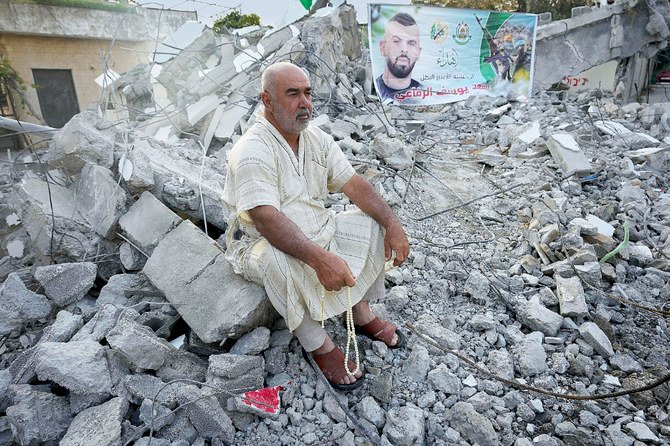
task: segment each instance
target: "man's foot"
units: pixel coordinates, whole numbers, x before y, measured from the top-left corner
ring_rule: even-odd
[[[314,352],[310,353],[303,349],[303,354],[309,363],[308,354],[314,359],[314,361],[330,384],[334,389],[344,391],[349,391],[359,387],[363,382],[363,374],[359,369],[355,370],[353,376],[348,375],[344,367],[344,360],[345,356],[339,348],[336,347],[330,352],[315,356]],[[350,372],[357,366],[350,359],[348,362]]]
[[[369,307],[369,302],[365,301],[361,301],[353,307],[354,313],[354,323],[361,334],[373,340],[383,341],[389,348],[399,348],[405,345],[406,337],[403,332],[398,329],[396,325],[388,321],[383,320],[374,315]]]
[[[350,386],[358,382],[363,376],[362,371],[357,367],[353,361],[349,360],[348,365],[350,371],[354,372],[353,376],[348,374],[344,367],[344,354],[332,341],[330,337],[326,337],[323,345],[312,352],[312,356],[317,364],[333,387],[340,385]],[[350,389],[339,389],[342,390],[352,390]],[[359,382],[356,387],[361,384]]]

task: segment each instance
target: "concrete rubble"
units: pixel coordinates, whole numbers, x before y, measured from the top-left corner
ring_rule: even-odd
[[[670,443],[670,395],[666,384],[646,391],[597,400],[568,399],[560,395],[595,395],[634,389],[668,375],[670,367],[668,314],[670,295],[670,102],[656,104],[626,103],[599,90],[574,93],[539,90],[531,98],[469,98],[462,102],[419,109],[386,108],[383,114],[372,89],[367,51],[361,47],[353,7],[347,5],[319,12],[279,30],[256,29],[244,34],[219,35],[204,26],[189,25],[166,42],[154,65],[139,65],[113,84],[111,94],[122,95],[129,106],[118,126],[92,109],[82,112],[55,134],[39,168],[29,160],[6,163],[0,183],[3,245],[22,241],[23,255],[0,258],[0,445],[183,445],[378,444],[389,445],[633,445]],[[405,265],[386,272],[387,299],[372,305],[378,314],[414,328],[442,346],[442,350],[409,330],[408,347],[398,350],[358,337],[368,382],[358,390],[338,397],[368,433],[355,426],[302,357],[300,346],[274,311],[263,289],[235,274],[223,255],[227,216],[220,199],[225,177],[226,153],[256,118],[261,70],[273,61],[291,59],[314,73],[315,124],[336,139],[359,172],[369,178],[405,224],[413,251]],[[269,413],[243,402],[243,392],[282,385],[278,412]],[[656,37],[668,34],[657,12],[644,10]],[[334,194],[327,204],[340,211],[352,206],[342,194]],[[336,319],[326,325],[341,345],[346,331]],[[510,381],[558,394],[548,395],[513,386]],[[617,40],[611,49],[631,52],[630,44]],[[625,22],[612,31],[613,40],[629,25]],[[646,36],[640,45],[651,45],[655,38]]]

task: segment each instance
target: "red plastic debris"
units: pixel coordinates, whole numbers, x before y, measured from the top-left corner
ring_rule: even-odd
[[[247,392],[243,394],[242,402],[247,405],[272,414],[278,414],[280,409],[280,403],[279,392],[286,389],[280,385]]]

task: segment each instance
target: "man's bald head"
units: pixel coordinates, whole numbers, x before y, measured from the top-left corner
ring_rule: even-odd
[[[261,77],[261,91],[273,94],[276,94],[276,89],[278,81],[282,77],[294,75],[300,76],[301,73],[307,80],[308,78],[304,71],[299,67],[287,61],[283,61],[281,62],[277,62],[271,65],[264,70]]]

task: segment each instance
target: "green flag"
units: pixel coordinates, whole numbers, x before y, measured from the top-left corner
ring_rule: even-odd
[[[309,10],[312,5],[312,0],[299,0],[300,2],[306,10]]]

